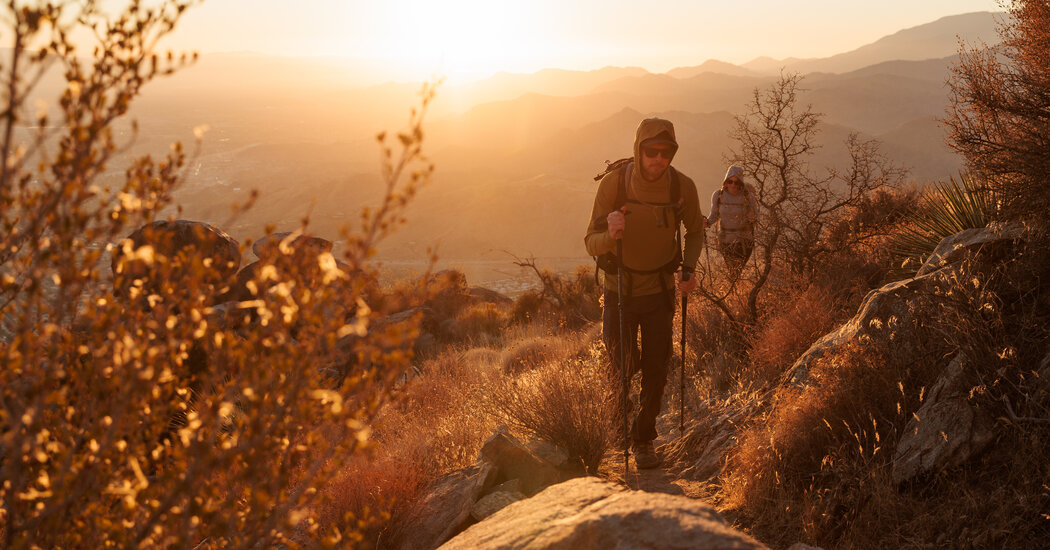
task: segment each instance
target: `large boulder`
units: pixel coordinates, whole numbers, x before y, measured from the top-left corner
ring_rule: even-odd
[[[837,329],[823,336],[798,358],[786,374],[785,382],[799,388],[809,384],[809,372],[814,362],[854,342],[865,341],[881,346],[892,346],[905,353],[921,351],[923,343],[912,337],[914,331],[930,321],[931,312],[923,302],[954,282],[954,278],[962,274],[972,274],[995,267],[1016,254],[1021,242],[1027,238],[1025,227],[1016,223],[969,230],[944,238],[920,269],[916,277],[891,283],[870,292],[863,301],[856,315]],[[964,260],[980,260],[965,267],[961,265]]]
[[[435,548],[463,529],[471,520],[471,509],[485,489],[491,486],[496,474],[496,468],[489,463],[481,462],[465,469],[457,470],[443,476],[432,484],[427,494],[412,507],[405,522],[406,527],[402,529],[396,547],[405,550],[425,550]]]
[[[683,496],[633,491],[594,477],[586,477],[571,480],[548,488],[532,498],[511,504],[483,521],[470,527],[442,546],[443,550],[469,549],[474,550],[496,549],[507,550],[542,549],[546,550],[665,549],[760,549],[766,547],[750,537],[731,528],[710,506]]]
[[[1019,224],[999,224],[988,227],[968,229],[945,238],[940,242],[934,251],[919,269],[917,275],[921,276],[979,255],[985,260],[998,261],[1015,255],[1019,244],[1026,239],[1026,228]]]
[[[823,336],[797,359],[785,375],[785,382],[796,387],[806,387],[809,383],[810,371],[817,360],[832,354],[854,342],[865,340],[881,346],[919,346],[919,341],[909,337],[923,320],[917,316],[922,310],[914,307],[924,296],[928,296],[941,279],[934,273],[928,275],[891,283],[869,293],[865,298],[856,315],[837,329]]]
[[[207,223],[185,220],[155,221],[136,230],[116,246],[111,261],[114,278],[114,291],[120,298],[129,299],[136,293],[139,303],[148,304],[146,297],[154,293],[162,298],[171,298],[170,294],[178,292],[185,294],[184,298],[196,298],[190,293],[203,294],[208,301],[226,287],[240,265],[240,254],[237,242],[221,230]],[[141,294],[131,290],[141,284]]]
[[[238,272],[228,291],[220,297],[218,301],[240,301],[253,300],[281,282],[294,282],[315,289],[327,278],[341,278],[350,272],[349,266],[332,258],[334,265],[323,266],[320,256],[330,253],[333,247],[333,242],[322,238],[306,235],[285,232],[266,235],[253,244],[252,249],[259,260],[248,264]],[[332,270],[333,266],[338,272]]]
[[[970,403],[971,388],[976,384],[969,381],[969,374],[974,370],[969,363],[965,354],[959,353],[950,363],[907,425],[898,443],[893,462],[892,473],[894,482],[901,483],[922,474],[947,467],[960,465],[985,449],[994,439],[994,418]]]
[[[570,474],[536,455],[530,448],[519,441],[502,426],[485,441],[480,453],[480,459],[494,465],[499,471],[498,481],[520,480],[522,493],[532,495],[548,486],[565,480]]]

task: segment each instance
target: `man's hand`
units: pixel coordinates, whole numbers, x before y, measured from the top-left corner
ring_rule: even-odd
[[[698,283],[697,278],[694,273],[688,273],[679,271],[676,275],[679,290],[684,293],[688,293],[695,289]],[[685,277],[683,280],[683,274]]]
[[[622,238],[622,234],[625,227],[625,215],[622,209],[610,213],[607,217],[608,231],[611,237],[615,240]]]

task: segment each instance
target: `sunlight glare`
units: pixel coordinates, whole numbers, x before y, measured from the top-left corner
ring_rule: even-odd
[[[498,71],[514,70],[516,66],[537,58],[537,47],[523,29],[536,28],[537,10],[531,9],[528,2],[481,0],[448,0],[441,2],[426,0],[402,0],[391,5],[399,14],[396,28],[392,30],[398,37],[388,55],[396,62],[404,64],[406,69],[425,77],[441,73],[453,80],[474,78]]]

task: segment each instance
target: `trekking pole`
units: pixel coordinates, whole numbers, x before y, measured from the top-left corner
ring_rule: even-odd
[[[623,476],[626,484],[629,470],[629,434],[628,411],[628,379],[626,330],[624,316],[623,272],[622,239],[618,239],[617,244],[617,288],[618,304],[620,356],[622,391],[623,436],[625,472]]]
[[[686,328],[687,300],[687,292],[682,291],[682,297],[680,344],[681,363],[680,378],[680,436],[684,434],[684,403],[685,381],[686,355],[685,356]],[[686,274],[683,270],[683,281]]]

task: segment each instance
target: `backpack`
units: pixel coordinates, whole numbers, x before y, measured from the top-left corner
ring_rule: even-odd
[[[676,252],[674,257],[666,264],[656,269],[648,270],[640,270],[631,268],[626,265],[622,265],[623,269],[629,273],[649,274],[660,272],[674,273],[682,265],[681,214],[681,187],[679,175],[673,167],[669,167],[671,179],[670,192],[670,204],[675,205],[674,213]],[[633,164],[633,157],[627,157],[608,164],[606,169],[594,177],[595,181],[599,181],[607,174],[614,171],[618,171],[617,192],[613,206],[613,211],[620,209],[629,202],[626,191],[627,172]],[[604,271],[608,275],[615,275],[622,264],[613,252],[609,252],[594,258],[596,264],[595,277],[596,285],[598,281],[598,270]],[[595,229],[607,228],[607,222],[604,217],[594,221]]]
[[[725,189],[718,189],[715,193],[712,202],[712,211],[717,210],[721,213],[721,199]],[[749,197],[756,192],[755,191],[752,185],[744,182],[742,191],[745,198]],[[750,213],[752,211],[751,204],[748,200],[745,204],[746,204],[747,209]],[[755,227],[751,223],[750,231],[753,232]],[[721,221],[717,222],[721,225]]]

